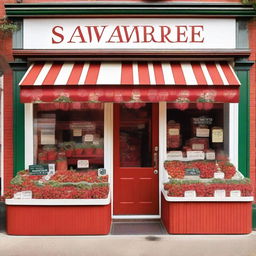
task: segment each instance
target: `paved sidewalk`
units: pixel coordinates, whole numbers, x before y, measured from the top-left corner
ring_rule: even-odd
[[[208,235],[179,236],[175,235],[149,236],[63,236],[9,236],[2,232],[0,235],[0,256],[81,256],[124,256],[128,255],[143,256],[184,256],[182,255],[195,256],[256,256],[256,231],[248,235],[222,235],[218,236]]]

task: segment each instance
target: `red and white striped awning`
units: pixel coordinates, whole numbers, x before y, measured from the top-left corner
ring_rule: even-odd
[[[227,62],[63,62],[45,62],[43,63],[35,63],[30,66],[20,83],[21,89],[21,102],[33,102],[37,101],[50,102],[61,96],[67,97],[72,101],[90,101],[113,102],[123,102],[144,101],[148,102],[169,101],[175,101],[177,98],[186,96],[191,101],[196,101],[200,96],[210,93],[216,102],[237,102],[239,97],[239,87],[240,83],[231,65]]]

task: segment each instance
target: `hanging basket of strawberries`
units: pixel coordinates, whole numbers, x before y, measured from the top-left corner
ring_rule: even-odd
[[[183,111],[189,108],[189,104],[190,100],[186,97],[179,97],[179,99],[178,97],[174,103],[175,108],[180,110]]]
[[[212,92],[207,92],[209,93],[205,93],[201,94],[201,95],[197,100],[196,105],[198,110],[205,110],[207,111],[212,109],[214,105],[214,95],[216,95]]]

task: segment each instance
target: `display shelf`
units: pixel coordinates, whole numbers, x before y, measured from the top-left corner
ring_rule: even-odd
[[[99,156],[100,155],[84,155],[80,154],[82,155],[77,155],[70,157],[67,158],[67,161],[69,165],[73,164],[77,164],[77,161],[80,160],[89,160],[90,163],[97,164],[103,164],[104,162],[103,155]]]

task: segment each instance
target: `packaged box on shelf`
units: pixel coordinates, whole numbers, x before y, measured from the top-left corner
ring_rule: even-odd
[[[208,150],[209,148],[209,139],[207,138],[191,138],[189,141],[188,145],[192,148],[192,150],[200,151],[203,150]]]
[[[212,150],[210,149],[205,152],[206,158],[206,160],[215,160],[216,158],[215,150]]]
[[[173,136],[169,136],[167,139],[167,147],[170,148],[179,148],[181,144],[181,136],[179,135],[175,135]]]
[[[167,154],[167,160],[182,160],[183,158],[183,152],[181,151],[169,151]]]
[[[198,127],[197,125],[196,130],[196,137],[204,137],[208,138],[210,135],[210,129],[206,126],[204,127],[200,126]]]
[[[202,151],[187,151],[187,160],[192,160],[190,161],[195,160],[204,160],[205,158],[205,153]]]

